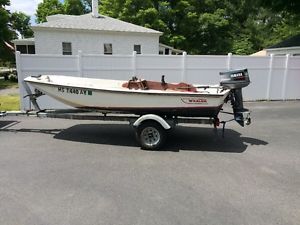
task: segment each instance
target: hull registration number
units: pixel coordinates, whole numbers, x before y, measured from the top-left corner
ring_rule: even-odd
[[[62,87],[58,87],[58,92],[65,93],[80,95],[91,95],[94,93],[90,90],[78,88]]]

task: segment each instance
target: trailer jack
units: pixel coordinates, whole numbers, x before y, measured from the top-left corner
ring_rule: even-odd
[[[37,89],[34,90],[34,92],[33,94],[30,88],[27,83],[23,81],[23,85],[25,89],[28,94],[23,97],[24,98],[30,97],[29,98],[30,102],[32,103],[36,111],[41,111],[41,110],[37,102],[37,98],[43,95],[45,95],[45,94]]]

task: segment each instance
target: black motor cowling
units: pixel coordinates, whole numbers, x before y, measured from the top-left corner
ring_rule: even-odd
[[[239,70],[233,70],[224,72],[220,72],[221,80],[220,85],[228,89],[232,89],[229,95],[227,100],[230,100],[232,105],[234,116],[235,121],[239,123],[241,126],[248,125],[251,123],[250,115],[250,111],[248,109],[244,108],[243,103],[242,88],[247,86],[251,83],[250,82],[248,71],[247,69],[243,69]]]
[[[222,86],[229,89],[237,89],[245,87],[249,85],[250,83],[250,81],[248,71],[247,69],[241,69],[239,70],[232,70],[224,72],[220,72],[221,79],[220,84]]]

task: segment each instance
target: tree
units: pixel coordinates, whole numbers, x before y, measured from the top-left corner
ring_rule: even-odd
[[[13,12],[11,16],[11,20],[12,28],[20,34],[22,38],[26,38],[31,37],[33,36],[33,32],[30,27],[30,17],[27,15],[21,12]]]
[[[232,52],[238,54],[250,54],[273,45],[291,36],[297,35],[300,31],[300,22],[298,16],[284,10],[280,12],[276,12],[272,9],[267,7],[262,7],[260,2],[257,1],[254,9],[247,13],[244,14],[248,16],[242,23],[236,24],[235,33],[235,39],[234,39]]]
[[[163,35],[160,40],[167,44],[173,45],[175,47],[187,50],[190,53],[204,53],[213,54],[219,52],[226,52],[230,47],[226,38],[228,37],[227,32],[229,25],[224,9],[216,7],[220,1],[214,0],[201,1],[191,0],[147,0],[143,1],[135,0],[102,0],[100,10],[101,13],[112,17],[118,18],[125,21],[162,31]],[[220,41],[225,39],[225,42]],[[222,36],[219,34],[225,34]]]
[[[10,15],[8,10],[7,10],[3,7],[10,5],[10,1],[8,0],[0,0],[0,31],[1,29],[0,36],[0,40],[2,41],[6,41],[10,39],[12,35],[12,33],[9,26]]]
[[[81,15],[87,13],[91,11],[91,0],[65,0],[62,4],[60,0],[43,0],[38,6],[36,13],[36,17],[37,17],[36,21],[39,23],[44,22],[46,22],[46,17],[51,15],[58,14],[77,15]]]
[[[272,11],[279,12],[286,11],[293,14],[298,14],[299,16],[300,8],[300,1],[298,0],[273,0],[271,1],[261,0],[261,5],[266,7],[272,10]]]
[[[9,6],[10,5],[10,1],[8,0],[0,0],[0,61],[9,61],[13,60],[14,56],[11,51],[7,48],[5,43],[11,40],[12,36],[13,38],[13,33],[10,27],[9,23],[10,19],[10,15],[9,11],[5,9],[5,6]]]
[[[230,34],[232,37],[232,47],[230,51],[235,54],[245,55],[253,53],[261,49],[262,43],[262,39],[260,35],[261,27],[265,28],[262,16],[260,13],[261,8],[258,1],[254,0],[235,0],[231,1],[226,1],[226,8],[227,14],[230,19]]]
[[[36,20],[38,23],[45,22],[46,22],[46,17],[50,15],[59,14],[64,14],[64,8],[62,3],[58,0],[43,0],[43,2],[39,3],[38,6],[36,13]]]
[[[85,8],[83,2],[80,0],[65,0],[63,7],[64,5],[64,13],[70,15],[81,15],[85,13]]]
[[[108,16],[139,25],[161,31],[163,34],[160,38],[161,42],[186,51],[190,54],[226,54],[230,52],[237,54],[250,54],[276,43],[288,37],[299,33],[300,29],[299,0],[276,0],[272,1],[258,0],[162,0],[101,0],[100,9],[100,13]],[[46,16],[60,13],[78,15],[86,13],[91,11],[91,0],[65,0],[63,4],[58,0],[45,0],[38,5],[37,15],[37,21],[42,22],[46,21]]]

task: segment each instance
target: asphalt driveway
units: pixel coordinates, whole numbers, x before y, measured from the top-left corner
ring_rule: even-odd
[[[65,120],[61,119],[42,119],[30,117],[12,117],[0,118],[0,225],[40,225],[93,224],[114,225],[157,224],[161,225],[190,224],[226,224],[231,225],[252,224],[300,224],[300,101],[290,101],[288,102],[270,102],[248,103],[247,107],[252,109],[253,124],[243,129],[234,123],[228,124],[224,139],[209,126],[179,126],[172,133],[163,151],[154,152],[141,150],[135,142],[133,129],[125,123]]]

